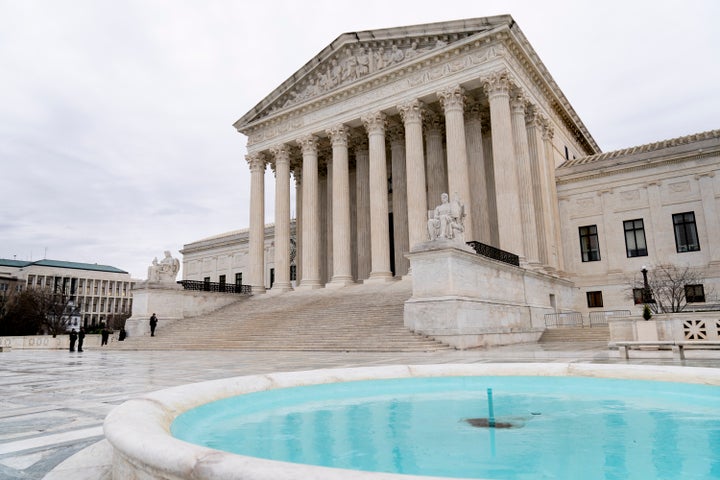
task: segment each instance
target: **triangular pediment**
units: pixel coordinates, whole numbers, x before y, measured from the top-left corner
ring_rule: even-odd
[[[342,34],[235,123],[235,127],[239,131],[261,119],[293,108],[304,103],[362,81],[371,76],[410,64],[427,56],[439,53],[453,44],[507,25],[511,26],[514,22],[510,15],[497,16],[435,23]]]

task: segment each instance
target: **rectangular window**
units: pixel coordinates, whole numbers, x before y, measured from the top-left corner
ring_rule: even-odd
[[[700,249],[695,220],[694,212],[687,212],[672,215],[673,221],[676,245],[677,252],[680,253],[686,252],[699,251]]]
[[[600,259],[599,244],[596,225],[587,226],[579,227],[579,231],[581,248],[582,262],[599,261]]]
[[[693,285],[685,285],[685,295],[687,303],[700,303],[705,302],[704,286],[701,284],[697,284]]]
[[[242,284],[242,272],[235,274],[235,283],[236,287],[240,287]]]
[[[223,292],[225,291],[226,279],[226,275],[219,275],[219,287],[221,292]]]
[[[204,285],[203,286],[205,291],[210,291],[210,284],[211,282],[210,277],[204,277],[203,282]]]
[[[633,288],[633,296],[634,304],[636,305],[645,303],[643,301],[643,293],[645,289],[643,288]]]
[[[623,221],[627,256],[628,258],[648,255],[644,229],[644,224],[642,219]]]
[[[601,291],[590,291],[586,293],[587,297],[587,303],[589,308],[599,308],[603,307],[603,300]]]

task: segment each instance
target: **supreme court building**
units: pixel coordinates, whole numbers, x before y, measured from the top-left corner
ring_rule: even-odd
[[[693,294],[716,291],[720,277],[720,212],[719,207],[720,131],[707,132],[608,153],[603,153],[511,16],[499,16],[342,34],[233,125],[248,138],[246,159],[251,173],[250,228],[184,245],[184,279],[240,278],[256,292],[339,287],[360,282],[383,282],[410,274],[407,253],[428,240],[427,219],[445,192],[465,205],[464,241],[476,241],[519,256],[521,268],[573,283],[574,298],[561,303],[574,310],[631,308],[634,303],[628,281],[645,266],[669,263],[697,268],[707,284],[691,288]],[[265,174],[275,173],[275,224],[267,226],[264,219]],[[297,218],[291,219],[290,188],[295,188]],[[693,300],[712,301],[698,295]]]

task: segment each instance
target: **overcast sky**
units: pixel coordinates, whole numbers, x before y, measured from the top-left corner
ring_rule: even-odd
[[[341,33],[511,13],[603,152],[684,135],[720,128],[720,3],[716,0],[650,1],[374,0],[348,1],[94,0],[0,0],[0,258],[27,260],[52,259],[113,265],[143,279],[150,261],[168,248],[177,258],[183,245],[206,237],[249,226],[249,173],[244,159],[246,138],[231,125]],[[266,174],[266,222],[273,222],[272,174]]]

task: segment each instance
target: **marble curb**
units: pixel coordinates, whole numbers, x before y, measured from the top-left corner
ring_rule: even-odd
[[[426,480],[442,478],[344,470],[260,459],[223,452],[190,444],[172,437],[169,432],[172,421],[182,412],[208,402],[235,395],[271,389],[327,383],[376,379],[447,376],[518,376],[522,375],[543,376],[571,376],[666,381],[720,385],[720,370],[696,367],[644,366],[561,363],[501,363],[488,364],[397,365],[393,366],[329,369],[244,376],[180,386],[151,393],[124,403],[110,413],[103,424],[106,438],[114,450],[113,463],[113,478],[161,479],[174,480],[184,479],[247,480],[289,480],[312,478],[318,480],[342,479],[349,480]]]

